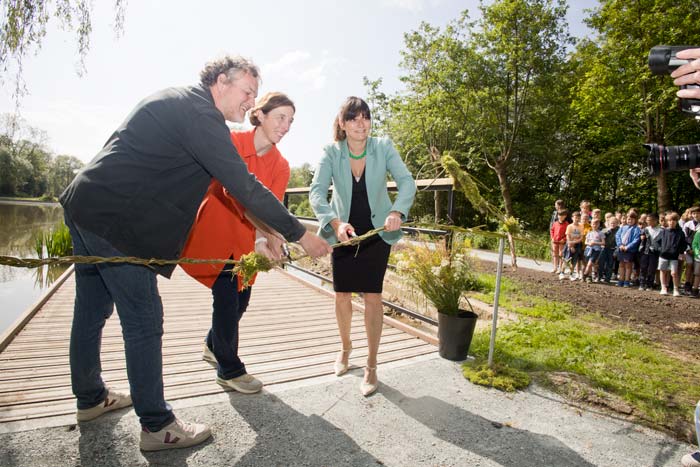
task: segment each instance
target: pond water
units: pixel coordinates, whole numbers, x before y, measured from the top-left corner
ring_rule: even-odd
[[[58,203],[36,203],[5,201],[0,200],[0,255],[24,258],[36,258],[35,245],[35,236],[54,227],[63,220],[63,209]],[[68,267],[62,266],[27,269],[0,265],[0,333],[4,332],[21,314],[38,300],[44,292],[62,273]]]

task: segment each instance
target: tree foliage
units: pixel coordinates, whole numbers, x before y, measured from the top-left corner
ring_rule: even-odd
[[[47,33],[47,26],[53,20],[58,21],[63,28],[75,32],[79,59],[77,72],[81,74],[84,70],[84,59],[90,47],[90,35],[92,31],[92,21],[91,14],[93,7],[92,1],[88,0],[3,0],[0,4],[0,67],[2,80],[5,81],[8,71],[14,68],[15,98],[21,97],[25,91],[22,79],[23,62],[30,54],[38,52]],[[123,29],[126,0],[114,0],[115,8],[115,20],[114,29],[118,35]]]
[[[466,11],[443,29],[425,23],[405,35],[401,63],[405,90],[389,96],[381,90],[382,79],[364,79],[375,118],[375,130],[391,136],[414,173],[423,176],[439,176],[434,157],[449,154],[481,184],[480,191],[489,202],[500,206],[507,215],[520,218],[528,228],[545,229],[554,199],[563,198],[571,208],[586,198],[605,211],[633,207],[646,211],[689,206],[698,197],[685,172],[654,179],[647,176],[641,143],[650,142],[673,144],[700,142],[697,124],[676,110],[675,88],[669,77],[653,77],[647,69],[647,55],[652,46],[659,44],[700,44],[700,35],[696,27],[700,4],[685,0],[639,0],[605,1],[588,12],[587,24],[598,36],[575,43],[568,34],[565,0],[498,0],[480,4],[481,17],[473,22]],[[477,226],[488,219],[457,199],[455,222]],[[415,213],[433,212],[432,201],[418,199]]]

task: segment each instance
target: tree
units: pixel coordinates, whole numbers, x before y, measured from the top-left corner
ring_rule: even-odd
[[[59,155],[53,160],[51,172],[51,186],[50,195],[56,197],[60,195],[70,183],[78,172],[84,165],[84,163],[76,157],[67,155]]]
[[[566,46],[571,42],[565,18],[567,8],[563,0],[504,0],[481,6],[482,16],[479,22],[480,30],[473,34],[482,74],[485,78],[480,89],[472,89],[475,110],[478,114],[476,130],[471,133],[470,137],[484,161],[496,174],[503,199],[506,215],[516,217],[511,192],[512,179],[509,170],[517,158],[527,159],[543,144],[552,147],[557,141],[555,137],[563,118],[558,82],[565,59]],[[534,131],[534,128],[548,128],[549,132]],[[526,136],[536,136],[532,140]]]
[[[379,96],[377,100],[384,111],[382,129],[392,136],[405,154],[418,148],[413,155],[413,164],[429,166],[439,155],[450,154],[487,187],[495,183],[500,192],[503,209],[508,216],[515,216],[513,197],[513,184],[532,185],[519,171],[509,172],[514,167],[546,166],[553,153],[558,154],[565,140],[560,133],[566,122],[567,95],[559,77],[563,73],[566,45],[571,42],[564,17],[567,9],[562,0],[501,0],[488,5],[481,4],[482,18],[477,22],[470,21],[467,10],[442,31],[424,22],[417,31],[406,34],[401,66],[406,72],[402,78],[407,91],[387,100],[371,86],[379,82],[366,81],[370,86],[370,97]]]
[[[313,178],[313,169],[309,163],[305,163],[299,167],[292,167],[290,171],[290,178],[287,186],[291,188],[296,187],[309,187]]]
[[[76,32],[79,61],[79,73],[84,72],[84,60],[90,45],[92,1],[87,0],[5,0],[0,3],[0,68],[3,80],[6,74],[11,68],[15,68],[14,82],[15,86],[14,95],[18,100],[26,91],[22,80],[23,62],[27,56],[38,51],[47,33],[47,25],[53,19],[60,21],[64,28]],[[126,6],[126,0],[115,0],[115,20],[114,29],[118,36],[123,29],[124,17]]]

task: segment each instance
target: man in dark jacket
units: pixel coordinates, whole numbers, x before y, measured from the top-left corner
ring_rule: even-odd
[[[259,80],[258,68],[251,62],[239,57],[225,57],[207,64],[200,75],[201,83],[195,86],[162,90],[140,102],[92,161],[70,184],[60,198],[73,240],[75,255],[116,256],[174,259],[179,257],[198,209],[213,176],[253,215],[291,241],[297,241],[313,257],[329,254],[330,248],[326,242],[306,230],[248,170],[232,143],[226,121],[242,121],[246,112],[254,106]],[[198,444],[210,436],[210,429],[202,424],[189,424],[176,419],[163,395],[162,356],[163,310],[157,288],[156,273],[170,277],[175,266],[152,268],[140,265],[111,263],[95,265],[75,264],[76,296],[70,346],[70,359],[73,391],[77,399],[79,421],[90,420],[112,410],[133,404],[142,426],[140,448],[147,451],[185,447]],[[100,350],[101,331],[115,304],[121,321],[131,395],[109,391],[101,377]]]

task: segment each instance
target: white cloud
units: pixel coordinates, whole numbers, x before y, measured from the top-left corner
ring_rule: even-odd
[[[412,12],[419,12],[423,10],[426,2],[426,0],[382,0],[382,5],[389,7],[396,7],[408,10]]]
[[[277,81],[283,79],[288,82],[296,82],[307,89],[316,90],[324,89],[330,75],[335,75],[339,65],[347,61],[341,57],[333,57],[325,50],[318,55],[314,56],[310,52],[303,50],[295,50],[286,53],[279,59],[271,63],[268,63],[262,66],[263,80],[267,76],[274,76]]]
[[[280,59],[272,63],[265,64],[261,67],[265,73],[273,73],[279,71],[284,71],[286,68],[295,66],[295,64],[308,60],[311,56],[308,51],[295,50],[284,54]]]

